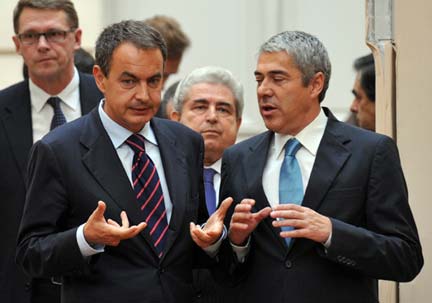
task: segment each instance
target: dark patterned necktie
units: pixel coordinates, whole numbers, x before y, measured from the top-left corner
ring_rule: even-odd
[[[216,208],[216,192],[215,192],[213,179],[216,171],[214,169],[210,168],[205,168],[204,171],[204,181],[205,191],[206,203],[209,216],[213,214]]]
[[[66,123],[66,119],[61,109],[60,105],[61,99],[57,97],[52,97],[47,100],[48,104],[52,107],[54,111],[54,115],[51,122],[50,129],[51,130],[61,125]]]
[[[134,190],[138,204],[142,212],[143,217],[147,225],[147,229],[153,241],[153,244],[158,254],[159,258],[162,257],[165,241],[165,237],[168,227],[166,212],[163,194],[159,177],[155,166],[150,158],[145,151],[144,137],[138,134],[133,134],[126,140],[126,144],[131,147],[135,154],[134,155],[132,169],[132,178]]]

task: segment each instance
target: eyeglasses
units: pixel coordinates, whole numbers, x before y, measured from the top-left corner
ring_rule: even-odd
[[[47,32],[40,33],[32,32],[27,32],[19,34],[17,36],[22,43],[26,45],[31,45],[39,42],[40,36],[44,36],[47,41],[51,43],[57,43],[65,41],[66,37],[67,34],[75,31],[75,29],[71,29],[67,31],[57,30],[51,30]]]

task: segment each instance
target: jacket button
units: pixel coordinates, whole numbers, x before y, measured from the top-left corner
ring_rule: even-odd
[[[25,283],[25,289],[26,291],[30,291],[31,287],[31,283],[30,282],[26,282],[28,283]]]
[[[292,262],[290,260],[286,260],[285,263],[285,267],[289,269],[292,267]]]

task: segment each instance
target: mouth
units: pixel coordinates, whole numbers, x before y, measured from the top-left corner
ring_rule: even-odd
[[[216,130],[210,129],[211,130],[207,130],[201,131],[201,134],[203,135],[207,134],[205,135],[220,135],[221,133],[221,132]]]
[[[271,115],[273,113],[277,110],[277,107],[271,104],[261,104],[260,106],[260,110],[261,114],[267,116],[267,115]]]

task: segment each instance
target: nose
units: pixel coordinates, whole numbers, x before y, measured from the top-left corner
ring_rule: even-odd
[[[206,112],[206,117],[207,121],[212,122],[216,122],[218,117],[217,114],[217,110],[215,106],[209,106],[209,107]]]
[[[358,111],[358,100],[356,99],[355,98],[352,102],[350,109],[351,112],[353,113],[357,113]]]
[[[258,83],[257,90],[257,94],[259,99],[264,96],[271,96],[273,92],[272,91],[270,87],[267,79],[265,79],[261,81],[263,82]]]
[[[37,45],[38,49],[46,49],[50,47],[45,35],[40,35],[38,41],[37,40]]]
[[[136,93],[135,95],[136,99],[143,101],[147,101],[149,99],[149,95],[148,90],[147,83],[143,81],[138,85],[136,87]]]

